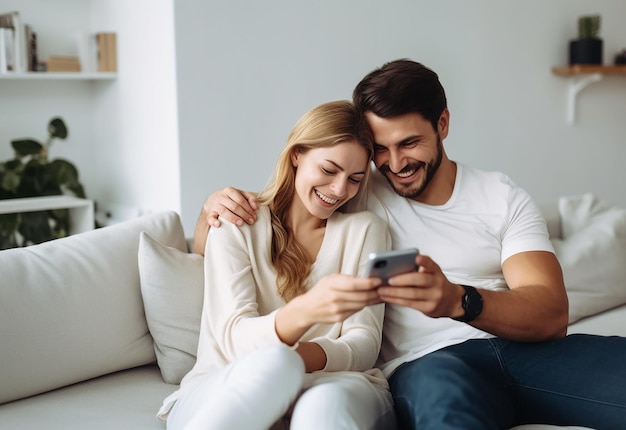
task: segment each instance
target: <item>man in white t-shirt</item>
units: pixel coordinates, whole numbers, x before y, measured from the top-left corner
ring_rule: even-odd
[[[365,204],[349,210],[369,209],[388,221],[394,248],[419,247],[418,271],[390,278],[389,285],[378,288],[381,300],[387,303],[383,344],[378,363],[390,382],[401,429],[499,429],[527,423],[588,426],[595,428],[626,428],[626,392],[622,385],[626,378],[626,338],[583,335],[567,336],[568,306],[561,268],[550,243],[544,219],[528,194],[503,174],[478,170],[449,159],[442,144],[449,131],[450,118],[445,92],[435,72],[411,60],[395,60],[368,74],[355,88],[352,100],[365,116],[375,138],[374,172]],[[217,214],[234,223],[254,222],[257,201],[253,194],[228,187],[208,197],[196,228],[196,250],[203,250],[208,226],[219,226]]]

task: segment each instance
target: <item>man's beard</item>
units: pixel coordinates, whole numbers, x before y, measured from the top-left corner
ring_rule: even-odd
[[[433,163],[419,162],[413,163],[406,166],[398,173],[409,171],[414,169],[416,170],[423,168],[425,173],[424,180],[420,183],[417,184],[414,182],[410,184],[397,186],[389,176],[393,174],[390,169],[388,164],[382,165],[379,170],[387,180],[394,191],[400,196],[411,199],[415,199],[422,194],[434,177],[441,163],[443,152],[442,142],[438,134],[437,136],[437,153],[436,158]]]

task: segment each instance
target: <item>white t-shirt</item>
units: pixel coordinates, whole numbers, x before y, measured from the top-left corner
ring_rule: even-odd
[[[453,193],[445,204],[438,206],[425,205],[397,195],[382,174],[373,171],[366,207],[387,221],[391,232],[393,250],[416,246],[422,254],[430,256],[440,267],[451,282],[493,290],[508,289],[500,266],[509,256],[526,251],[554,251],[548,235],[544,218],[527,193],[516,185],[504,174],[479,170],[457,163],[457,173]],[[430,318],[418,311],[402,306],[386,305],[383,344],[378,364],[387,377],[400,365],[434,351],[473,338],[487,338],[493,335],[449,318]]]

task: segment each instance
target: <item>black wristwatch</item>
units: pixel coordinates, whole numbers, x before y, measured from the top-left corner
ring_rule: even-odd
[[[465,293],[462,298],[462,307],[466,313],[462,317],[452,318],[458,321],[467,323],[472,321],[479,316],[482,311],[483,305],[483,301],[482,297],[475,287],[464,285],[460,285],[465,289]]]

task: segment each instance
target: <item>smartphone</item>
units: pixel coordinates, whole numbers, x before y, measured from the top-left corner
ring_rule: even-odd
[[[415,263],[415,259],[419,252],[417,248],[410,248],[406,249],[396,250],[386,252],[372,253],[368,256],[368,260],[365,275],[367,277],[378,277],[386,284],[389,278],[399,274],[416,271],[418,267]]]

